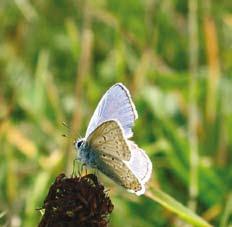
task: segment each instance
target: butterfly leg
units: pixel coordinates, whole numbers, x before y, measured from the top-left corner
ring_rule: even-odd
[[[71,177],[73,177],[77,176],[76,169],[76,165],[78,160],[76,159],[74,159],[73,162],[73,167]],[[78,175],[79,173],[79,168],[78,170]]]
[[[82,175],[85,170],[84,176],[85,175],[87,175],[88,171],[87,165],[84,163],[82,163],[80,167],[80,173],[79,171],[80,177]]]
[[[97,168],[93,168],[93,174],[97,176],[99,175],[99,170]]]

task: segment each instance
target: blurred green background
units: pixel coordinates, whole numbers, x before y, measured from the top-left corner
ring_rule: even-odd
[[[107,0],[0,0],[0,226],[36,226],[41,216],[40,212],[35,210],[41,206],[50,186],[58,173],[65,172],[70,176],[72,169],[72,161],[75,157],[73,139],[84,135],[89,120],[100,98],[108,88],[117,82],[123,82],[131,92],[139,114],[134,130],[134,140],[145,150],[153,161],[154,169],[151,184],[167,193],[183,204],[191,209],[213,225],[223,227],[232,226],[232,195],[230,191],[232,187],[232,168],[231,164],[232,134],[232,1],[161,0],[131,0],[125,1]],[[153,226],[187,226],[176,215],[146,197],[136,197],[104,178],[100,178],[109,189],[115,208],[110,220],[110,226],[148,227]],[[64,138],[61,134],[69,134],[72,138]],[[70,129],[63,126],[61,122],[66,122]]]

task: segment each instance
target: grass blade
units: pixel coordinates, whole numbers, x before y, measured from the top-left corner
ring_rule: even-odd
[[[204,227],[208,227],[212,226],[199,216],[196,214],[191,210],[183,205],[177,201],[172,197],[161,190],[160,190],[156,188],[151,188],[146,192],[146,196],[151,199],[157,202],[164,207],[169,210],[177,214],[180,218],[184,220],[188,223],[194,225],[192,226]]]

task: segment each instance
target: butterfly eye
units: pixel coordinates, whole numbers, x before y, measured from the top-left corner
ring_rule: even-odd
[[[81,140],[76,143],[77,147],[77,148],[81,148],[80,147],[83,142],[83,140]]]

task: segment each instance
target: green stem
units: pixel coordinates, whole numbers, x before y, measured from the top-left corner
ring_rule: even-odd
[[[150,188],[145,194],[147,197],[157,202],[164,207],[169,210],[177,214],[180,218],[184,220],[188,223],[192,224],[193,226],[204,227],[208,227],[212,226],[208,223],[202,218],[196,214],[191,210],[180,203],[173,198],[169,195],[159,189],[155,188]]]
[[[198,185],[198,167],[199,159],[198,148],[197,125],[197,80],[198,58],[198,37],[197,14],[197,7],[198,9],[197,1],[193,0],[189,0],[189,14],[188,18],[189,30],[189,67],[190,73],[189,96],[188,119],[188,134],[190,157],[190,172],[189,195],[190,197],[188,206],[194,211],[195,211],[197,207]]]
[[[220,227],[224,227],[229,226],[229,220],[231,216],[232,218],[232,191],[229,195],[226,203],[224,212],[223,212],[220,224]]]

